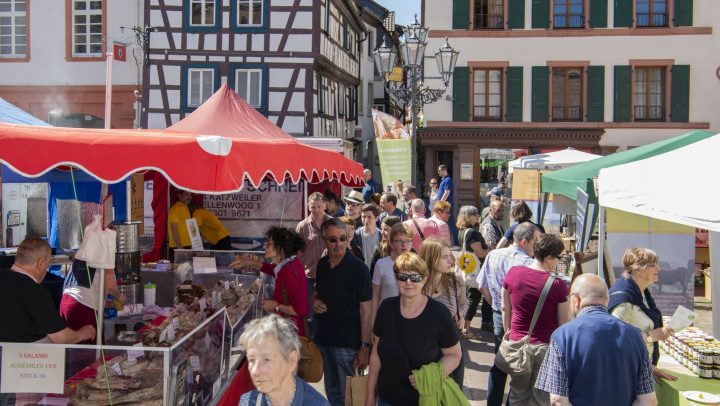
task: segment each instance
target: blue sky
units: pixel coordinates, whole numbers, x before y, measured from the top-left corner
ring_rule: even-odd
[[[396,11],[396,24],[401,25],[409,25],[413,20],[415,14],[418,14],[418,20],[420,20],[420,8],[421,0],[373,0],[377,3],[391,11]]]

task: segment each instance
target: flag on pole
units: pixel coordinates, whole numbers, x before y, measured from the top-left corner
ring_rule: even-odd
[[[124,44],[114,43],[113,46],[113,50],[114,60],[119,61],[125,62],[126,60],[126,45]]]

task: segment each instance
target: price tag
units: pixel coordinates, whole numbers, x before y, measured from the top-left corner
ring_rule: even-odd
[[[143,356],[144,356],[144,351],[140,350],[128,350],[127,353],[127,358],[128,362],[134,362],[139,358]],[[134,343],[133,347],[142,347],[142,342],[140,342],[135,344]]]
[[[196,355],[192,355],[188,357],[193,371],[201,371],[201,367],[199,357]]]
[[[173,341],[175,338],[176,332],[174,327],[173,324],[169,324],[167,327],[167,336],[168,340]]]
[[[118,375],[122,375],[122,371],[119,363],[115,363],[111,365],[111,369],[115,371]]]
[[[224,287],[226,291],[229,290],[230,290],[230,282],[228,281],[224,281]]]
[[[180,326],[179,318],[178,317],[174,317],[172,321],[172,323],[174,330],[179,330]]]
[[[218,379],[214,382],[213,387],[213,398],[215,398],[219,392],[221,387],[220,379]]]
[[[217,291],[213,291],[213,307],[216,308],[221,301],[221,296],[220,292]]]
[[[200,298],[199,303],[200,311],[204,311],[205,310],[207,306],[207,302],[205,298],[203,297],[204,298]]]
[[[207,331],[204,338],[204,342],[208,350],[209,349],[210,349],[212,341],[210,337],[208,332]]]
[[[166,340],[167,336],[167,328],[161,331],[159,339],[159,342],[162,342]]]

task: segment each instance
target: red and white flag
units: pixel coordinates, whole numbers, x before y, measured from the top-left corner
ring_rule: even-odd
[[[127,45],[123,44],[114,43],[113,46],[113,50],[114,60],[119,61],[125,62],[126,60],[126,46]]]

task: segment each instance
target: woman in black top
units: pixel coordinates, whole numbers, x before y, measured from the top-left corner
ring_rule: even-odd
[[[395,262],[394,271],[398,282],[399,296],[386,299],[381,305],[373,329],[373,346],[370,362],[365,405],[392,405],[398,406],[418,404],[419,395],[416,389],[412,371],[430,363],[438,362],[442,365],[445,378],[458,367],[461,357],[461,351],[458,334],[447,309],[444,305],[422,294],[422,289],[428,276],[428,270],[423,260],[413,252],[399,255]]]
[[[468,294],[469,304],[467,313],[465,315],[465,323],[462,333],[462,337],[466,339],[476,339],[475,335],[470,331],[471,322],[476,313],[478,308],[481,303],[483,304],[482,315],[483,324],[492,323],[492,309],[488,303],[482,298],[476,278],[483,260],[489,251],[486,243],[481,234],[476,228],[480,221],[480,217],[477,207],[466,205],[460,207],[456,224],[458,229],[458,241],[463,244],[466,251],[474,253],[478,259],[475,272],[466,273],[466,285],[468,289]]]

